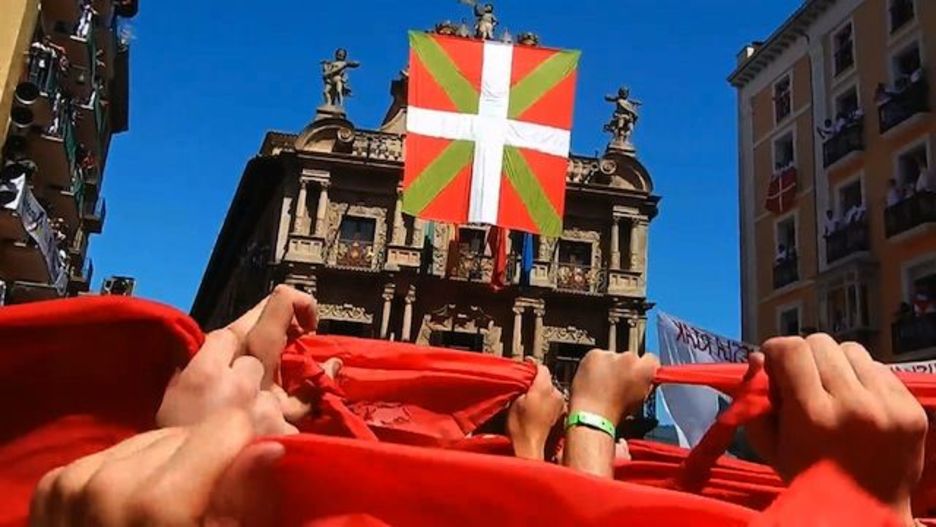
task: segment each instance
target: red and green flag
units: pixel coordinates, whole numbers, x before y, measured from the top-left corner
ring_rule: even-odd
[[[561,235],[576,78],[579,52],[410,32],[411,46],[403,210],[413,216],[458,224],[481,223],[551,236]]]

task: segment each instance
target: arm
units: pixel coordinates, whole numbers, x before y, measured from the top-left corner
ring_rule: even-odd
[[[630,352],[621,354],[600,350],[593,350],[582,360],[573,382],[570,415],[580,412],[595,414],[609,420],[616,427],[624,417],[640,407],[650,391],[653,378],[659,365],[655,357],[649,354],[640,357]],[[573,469],[609,479],[613,476],[613,464],[615,452],[615,438],[603,431],[577,426],[567,429],[563,463]]]
[[[551,374],[545,366],[539,365],[536,376],[528,392],[520,397],[511,405],[508,416],[507,427],[515,455],[518,458],[543,461],[545,457],[544,452],[546,443],[552,429],[563,413],[564,407],[564,398],[557,388],[551,383]]]

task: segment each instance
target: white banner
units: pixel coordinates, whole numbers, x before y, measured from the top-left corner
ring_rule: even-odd
[[[717,363],[746,363],[748,355],[757,349],[757,347],[713,334],[664,313],[660,312],[658,316],[659,350],[661,364],[668,365]],[[707,387],[664,385],[659,388],[661,395],[660,399],[673,419],[681,446],[689,448],[694,447],[714,422],[719,412],[719,401],[728,399],[720,393]],[[892,371],[917,373],[936,374],[936,360],[888,364]]]
[[[748,355],[757,348],[753,346],[722,337],[701,329],[659,311],[658,317],[659,351],[661,363],[667,365],[718,363],[746,363]],[[694,447],[714,422],[719,412],[719,401],[725,397],[715,390],[705,387],[673,385],[664,385],[659,388],[662,401],[672,418],[677,430],[680,446],[688,448]]]
[[[932,374],[936,374],[936,360],[932,360],[928,361],[899,363],[893,363],[888,365],[892,371],[899,372],[919,373]]]
[[[24,228],[37,244],[46,263],[50,278],[50,283],[55,287],[59,294],[63,295],[66,291],[68,279],[66,268],[66,263],[58,247],[55,233],[51,227],[47,214],[25,183],[25,176],[21,176],[10,181],[18,192],[17,198],[4,206],[11,210],[16,210],[20,217]]]

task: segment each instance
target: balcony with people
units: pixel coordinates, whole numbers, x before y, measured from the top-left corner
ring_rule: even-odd
[[[857,204],[847,211],[842,219],[836,218],[832,210],[827,211],[824,230],[824,236],[826,243],[826,262],[831,264],[854,254],[865,252],[869,251],[869,231],[867,217],[867,210],[864,204]]]
[[[560,240],[558,259],[555,272],[557,289],[561,290],[587,293],[595,292],[598,284],[596,269],[592,265],[592,247],[591,243],[565,240]]]
[[[911,230],[921,225],[936,222],[936,166],[930,167],[926,157],[925,146],[902,156],[898,162],[900,172],[897,178],[889,180],[886,198],[885,221],[885,233],[889,238]]]
[[[929,112],[929,87],[920,57],[919,48],[915,45],[897,56],[894,63],[895,75],[896,80],[892,88],[883,83],[879,83],[876,89],[875,98],[879,114],[880,132],[884,134],[918,114]]]
[[[799,280],[799,267],[798,263],[796,216],[789,216],[776,224],[776,255],[773,270],[773,283],[774,289],[781,289]]]
[[[930,274],[913,282],[913,295],[911,301],[902,303],[895,319],[892,330],[894,354],[898,355],[923,351],[932,349],[936,353],[936,274]]]
[[[834,119],[826,119],[822,125],[817,130],[823,141],[823,166],[827,169],[850,154],[864,150],[864,113],[860,107],[856,92],[852,89],[841,103]]]
[[[493,259],[489,245],[486,240],[487,236],[486,232],[483,228],[473,227],[465,227],[459,229],[458,239],[453,242],[450,248],[450,264],[449,277],[458,280],[489,283],[492,279],[493,269]]]
[[[336,256],[335,263],[338,267],[372,269],[375,262],[375,249],[374,242],[376,230],[376,219],[352,216],[345,216],[341,222],[336,245]]]

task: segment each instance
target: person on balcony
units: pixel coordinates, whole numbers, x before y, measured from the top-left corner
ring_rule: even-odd
[[[909,79],[911,84],[916,84],[922,81],[924,77],[924,72],[922,67],[918,67],[910,74]]]
[[[897,94],[892,91],[890,91],[884,83],[878,83],[875,93],[875,102],[878,106],[882,106],[886,104],[892,100]]]
[[[80,7],[80,15],[75,27],[74,34],[77,38],[87,39],[90,35],[93,23],[93,20],[97,13],[94,9],[91,0],[82,0]]]
[[[914,193],[928,193],[936,190],[936,185],[934,185],[934,177],[936,177],[936,170],[928,168],[927,163],[925,159],[920,159],[917,163],[917,174],[914,185]]]
[[[866,208],[863,203],[859,202],[854,205],[850,208],[846,214],[846,223],[849,225],[859,223],[864,220],[866,212]]]
[[[915,316],[922,316],[936,313],[936,302],[931,294],[921,285],[915,286],[916,291],[913,300],[913,307]]]
[[[823,125],[817,128],[818,133],[823,140],[827,140],[834,136],[835,130],[831,119],[825,119]]]
[[[837,135],[843,132],[849,123],[848,119],[845,112],[839,112],[836,116],[834,126],[834,134]]]
[[[826,216],[824,222],[824,237],[828,238],[839,229],[839,220],[836,218],[833,210],[830,209],[826,211]]]
[[[886,197],[886,203],[887,207],[892,207],[898,204],[903,200],[903,196],[896,180],[892,178],[888,183],[888,189]]]

